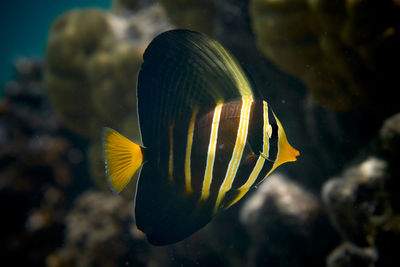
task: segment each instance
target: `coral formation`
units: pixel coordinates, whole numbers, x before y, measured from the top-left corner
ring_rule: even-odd
[[[243,204],[240,214],[240,220],[245,226],[249,233],[251,238],[250,247],[248,253],[249,256],[247,266],[320,266],[325,262],[325,258],[335,240],[333,231],[330,227],[326,216],[317,197],[308,192],[299,185],[280,174],[275,174],[270,176],[267,182],[261,184],[251,197]],[[326,239],[319,238],[322,230]],[[298,243],[304,244],[299,248]]]
[[[400,239],[399,200],[397,192],[399,185],[398,179],[399,171],[397,170],[398,158],[392,151],[400,149],[399,143],[393,140],[399,140],[400,132],[400,125],[399,114],[396,114],[386,120],[381,129],[380,141],[372,153],[381,155],[381,158],[371,157],[364,160],[360,163],[345,170],[341,177],[328,180],[323,187],[322,196],[331,218],[332,223],[341,235],[344,243],[332,252],[328,259],[328,266],[350,266],[350,264],[361,264],[359,266],[397,266],[399,262],[395,246],[388,244],[397,244]]]
[[[135,231],[132,217],[133,205],[122,197],[94,191],[87,191],[76,199],[76,203],[69,213],[66,217],[66,235],[65,244],[62,248],[48,256],[46,260],[47,266],[51,267],[74,266],[118,266],[122,265],[127,261],[134,266],[140,265],[144,265],[149,256],[144,242],[143,235],[137,234],[135,240],[131,233]],[[127,252],[135,251],[136,247],[144,247],[141,252],[139,251],[130,255]],[[138,257],[142,252],[142,258]],[[128,246],[127,239],[130,241]]]
[[[398,113],[385,120],[379,134],[381,142],[382,142],[382,149],[393,157],[395,156],[395,153],[398,153],[400,146],[400,113]]]
[[[202,1],[190,0],[157,0],[165,9],[168,15],[170,22],[178,27],[191,29],[203,32],[212,35],[215,28],[214,22],[216,15],[215,1],[209,0]]]
[[[56,104],[59,115],[64,124],[78,133],[86,136],[90,136],[101,127],[101,120],[93,118],[92,114],[95,114],[95,108],[91,97],[92,89],[89,85],[89,80],[86,67],[96,50],[109,49],[113,46],[113,37],[111,33],[111,28],[107,22],[105,13],[100,10],[74,10],[62,15],[59,19],[55,21],[51,28],[47,48],[47,65],[45,76],[46,86],[53,102]]]
[[[333,223],[341,234],[343,238],[361,246],[372,245],[374,242],[374,236],[376,232],[376,228],[380,221],[385,220],[389,217],[391,211],[387,196],[384,187],[387,171],[387,167],[384,161],[374,158],[369,158],[356,167],[348,169],[341,178],[332,179],[325,183],[322,194],[324,201],[328,208]]]
[[[116,0],[112,1],[112,7],[114,11],[119,12],[123,12],[123,13],[136,10],[139,6],[140,5],[140,1],[138,0]]]
[[[82,165],[84,161],[84,150],[76,144],[83,144],[82,140],[62,128],[48,100],[42,83],[43,67],[43,60],[23,58],[16,62],[16,79],[5,86],[4,97],[0,102],[0,197],[1,209],[4,216],[1,222],[0,233],[1,237],[0,246],[2,253],[2,264],[6,265],[31,266],[44,266],[44,258],[56,247],[61,245],[63,237],[64,219],[72,202],[74,197],[82,187],[87,187],[89,183],[85,169]]]
[[[116,196],[106,193],[88,190],[76,199],[75,204],[66,217],[66,235],[64,245],[47,257],[46,262],[48,267],[81,266],[120,266],[124,265],[131,266],[161,266],[192,265],[193,261],[199,266],[231,266],[225,263],[227,255],[218,254],[212,244],[213,238],[208,238],[205,231],[196,234],[183,242],[167,247],[153,247],[148,244],[143,233],[134,226],[133,203],[120,196]]]
[[[346,242],[342,244],[333,251],[332,252],[327,259],[326,267],[355,266],[368,266],[373,267],[377,259],[377,255],[376,250],[372,247],[362,248],[358,247]]]
[[[135,113],[136,102],[135,97],[136,77],[141,61],[141,54],[150,38],[168,28],[169,26],[165,21],[163,13],[159,6],[152,6],[128,16],[121,16],[98,9],[74,10],[68,12],[59,17],[53,24],[50,30],[46,56],[47,64],[45,79],[48,91],[63,123],[75,132],[88,137],[97,137],[104,125],[118,128],[120,122],[125,118]]]
[[[258,46],[264,54],[284,70],[301,79],[307,86],[311,95],[322,105],[337,110],[349,110],[357,108],[369,108],[377,102],[387,100],[388,96],[393,95],[393,88],[400,86],[392,67],[400,58],[400,54],[397,48],[400,44],[399,32],[400,6],[397,1],[328,1],[324,0],[310,1],[303,0],[289,1],[251,0],[250,7],[253,29],[257,39]]]

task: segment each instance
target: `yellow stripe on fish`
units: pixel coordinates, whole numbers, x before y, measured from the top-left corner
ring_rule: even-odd
[[[250,119],[250,114],[251,106],[252,102],[253,102],[251,98],[244,97],[242,104],[242,108],[240,116],[239,126],[237,132],[237,136],[231,159],[229,163],[226,175],[220,188],[218,194],[213,213],[215,214],[217,210],[222,199],[227,191],[231,189],[231,186],[234,178],[239,167],[240,162],[242,158],[244,147],[246,143],[249,123]]]
[[[212,121],[210,138],[208,148],[206,164],[205,172],[203,181],[203,185],[201,193],[200,200],[203,201],[208,198],[212,179],[214,163],[216,151],[216,147],[218,135],[218,129],[220,121],[220,117],[222,109],[223,103],[218,103],[214,110],[213,120]]]
[[[185,190],[187,193],[191,193],[193,191],[191,181],[191,155],[193,140],[193,135],[194,131],[195,121],[197,114],[198,110],[195,110],[192,115],[190,120],[189,127],[187,135],[187,142],[185,156]]]
[[[245,184],[238,188],[238,192],[237,196],[233,199],[232,198],[231,202],[225,207],[228,208],[239,200],[245,195],[256,180],[260,173],[265,161],[268,156],[269,152],[269,139],[271,136],[271,131],[267,129],[272,129],[269,123],[268,116],[268,106],[267,102],[263,101],[263,119],[264,117],[263,126],[263,149],[261,154],[258,158],[256,164],[249,177]]]

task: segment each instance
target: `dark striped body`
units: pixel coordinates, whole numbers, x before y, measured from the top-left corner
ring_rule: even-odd
[[[158,238],[162,236],[160,240],[170,240],[169,235],[179,238],[179,233],[188,234],[181,229],[188,227],[187,232],[193,232],[207,223],[221,207],[228,207],[237,201],[254,185],[261,181],[271,170],[278,151],[278,127],[272,111],[268,107],[265,101],[236,101],[238,102],[221,103],[212,108],[195,111],[189,121],[179,121],[169,126],[159,147],[148,147],[148,162],[144,165],[138,185],[136,200],[136,213],[148,214],[137,218],[138,227],[146,232],[150,241],[153,233]],[[158,244],[157,239],[151,242]]]
[[[161,34],[154,38],[145,51],[137,83],[137,105],[141,137],[140,144],[136,144],[111,129],[104,129],[104,140],[106,172],[112,190],[117,193],[123,189],[137,170],[141,169],[136,191],[135,206],[136,224],[146,235],[150,243],[157,245],[165,245],[179,241],[189,236],[204,226],[223,208],[228,208],[242,198],[250,188],[263,180],[277,167],[285,162],[294,161],[299,154],[288,142],[282,126],[275,115],[252,84],[236,59],[216,41],[200,33],[187,30],[172,30]]]

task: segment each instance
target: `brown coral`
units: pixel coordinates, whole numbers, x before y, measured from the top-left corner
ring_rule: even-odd
[[[47,60],[47,67],[45,77],[47,88],[50,95],[64,124],[76,132],[83,135],[88,136],[92,135],[100,129],[102,119],[93,119],[96,112],[91,95],[96,88],[91,88],[87,73],[87,65],[98,50],[111,49],[114,40],[112,35],[110,26],[106,19],[106,15],[102,10],[93,9],[91,10],[74,10],[64,14],[54,22],[50,30],[49,39],[46,56]]]
[[[165,9],[168,15],[168,18],[172,24],[176,25],[177,27],[186,28],[199,31],[212,35],[214,31],[214,22],[216,14],[215,3],[211,0],[200,1],[194,0],[157,0]]]
[[[140,252],[146,250],[144,244],[143,235],[137,239],[132,238],[131,234],[133,223],[133,206],[121,197],[94,191],[87,191],[78,198],[75,205],[66,218],[66,236],[65,245],[47,258],[47,265],[51,267],[70,266],[118,266],[124,262],[121,260],[134,260],[133,264],[144,264],[143,260],[147,260],[147,256],[140,258]],[[136,245],[141,245],[143,248],[137,251],[131,251]],[[128,241],[133,248],[127,247]],[[129,257],[128,253],[133,254]]]
[[[28,59],[19,59],[16,65],[17,78],[6,85],[3,97],[0,101],[0,204],[5,217],[1,221],[0,233],[1,237],[0,248],[3,254],[2,260],[5,265],[32,266],[44,266],[44,257],[61,244],[62,240],[63,219],[74,196],[85,183],[85,179],[81,179],[85,172],[81,165],[83,158],[83,151],[72,141],[73,137],[69,132],[62,128],[49,103],[42,82],[43,64],[40,60]]]
[[[88,137],[97,137],[100,133],[101,127],[106,125],[112,127],[119,128],[120,122],[126,117],[135,113],[136,107],[135,91],[136,85],[136,75],[141,62],[141,55],[148,41],[157,34],[169,26],[165,21],[163,11],[157,6],[152,6],[143,10],[124,16],[96,9],[73,10],[62,15],[54,22],[50,30],[46,56],[47,64],[45,79],[48,91],[63,122],[67,126],[75,132]]]
[[[385,1],[337,1],[317,0],[313,1],[299,0],[294,1],[282,0],[251,0],[250,5],[250,10],[253,28],[257,39],[258,46],[262,52],[284,70],[301,79],[307,86],[311,95],[323,105],[338,110],[348,110],[361,107],[369,108],[379,99],[387,98],[391,93],[391,89],[398,87],[399,83],[395,78],[395,73],[391,68],[400,58],[400,54],[397,48],[400,44],[399,33],[400,7],[397,2]]]

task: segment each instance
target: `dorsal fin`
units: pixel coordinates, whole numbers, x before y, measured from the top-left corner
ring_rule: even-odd
[[[201,33],[187,30],[171,30],[158,35],[148,46],[143,57],[144,61],[139,72],[137,89],[138,107],[139,118],[143,142],[145,146],[154,145],[154,142],[158,142],[160,135],[164,134],[170,124],[177,120],[188,119],[194,110],[203,107],[211,106],[220,101],[225,102],[229,100],[243,98],[253,98],[253,93],[247,76],[235,58],[216,41]]]

